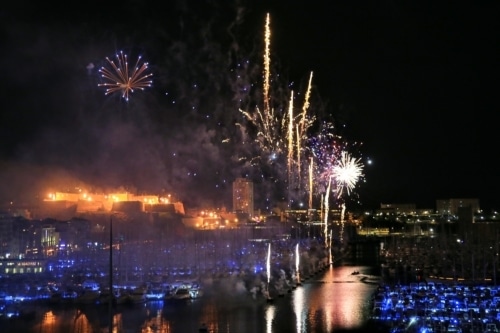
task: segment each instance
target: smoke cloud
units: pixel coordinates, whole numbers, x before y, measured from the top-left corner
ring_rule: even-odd
[[[4,187],[0,196],[3,202],[21,199],[29,190],[31,198],[64,184],[65,189],[84,184],[93,188],[111,189],[116,188],[134,189],[139,192],[168,192],[193,205],[210,205],[229,206],[231,201],[231,183],[237,177],[249,177],[255,182],[257,205],[265,206],[284,197],[283,161],[272,161],[259,150],[255,141],[256,129],[251,126],[239,110],[253,111],[261,102],[263,31],[265,14],[250,11],[238,2],[229,6],[206,3],[194,10],[188,1],[177,3],[169,14],[170,20],[139,4],[121,9],[130,14],[140,10],[150,13],[149,20],[141,19],[131,25],[119,20],[89,24],[92,13],[84,11],[75,16],[40,22],[27,14],[23,21],[14,10],[5,20],[6,40],[11,54],[2,58],[2,68],[17,68],[6,73],[6,79],[12,81],[12,94],[23,91],[23,97],[11,100],[5,120],[12,125],[20,117],[32,118],[28,126],[11,129],[0,155],[8,189]],[[128,53],[131,65],[139,55],[149,63],[153,84],[152,88],[131,93],[129,103],[122,99],[120,93],[105,95],[100,83],[99,69],[107,64],[106,59],[121,51]],[[284,110],[288,98],[286,72],[273,77],[273,97],[278,109]],[[66,20],[74,22],[69,29]]]

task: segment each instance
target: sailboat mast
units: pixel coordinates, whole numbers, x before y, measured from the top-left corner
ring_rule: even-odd
[[[112,221],[112,217],[110,217],[109,238],[109,289],[110,297],[108,305],[109,317],[109,333],[112,333],[113,329],[113,313],[112,309],[113,301],[113,262],[112,258],[113,252],[113,242]]]

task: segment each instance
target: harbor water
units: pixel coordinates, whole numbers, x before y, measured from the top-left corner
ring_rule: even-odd
[[[266,298],[261,295],[240,291],[238,287],[241,282],[236,276],[219,280],[205,281],[203,296],[196,299],[171,302],[166,300],[148,301],[142,304],[117,306],[113,307],[111,316],[108,305],[84,305],[50,306],[46,304],[36,304],[34,317],[26,320],[3,321],[1,332],[48,333],[94,333],[99,332],[132,333],[147,332],[180,333],[199,332],[206,328],[205,332],[220,333],[255,333],[294,332],[298,333],[315,332],[332,332],[365,330],[371,313],[371,298],[380,283],[380,279],[373,267],[356,264],[343,263],[329,266],[307,277],[302,277],[302,283],[289,289],[285,293]],[[112,326],[110,330],[110,318],[112,318]]]

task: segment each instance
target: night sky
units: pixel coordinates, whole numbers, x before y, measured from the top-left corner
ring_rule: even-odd
[[[364,164],[364,179],[356,188],[356,203],[366,208],[377,208],[382,203],[415,203],[418,208],[435,208],[435,199],[458,198],[478,198],[483,209],[498,208],[498,123],[499,27],[500,2],[442,4],[418,1],[403,2],[387,1],[359,5],[344,1],[166,1],[157,6],[142,0],[110,3],[79,2],[73,6],[59,7],[33,1],[18,1],[0,8],[1,77],[0,122],[0,202],[25,200],[50,188],[70,188],[76,181],[105,190],[120,188],[173,193],[189,204],[230,204],[231,183],[235,177],[248,176],[268,184],[256,187],[266,192],[274,185],[275,178],[259,177],[260,172],[238,158],[252,153],[252,148],[243,143],[240,108],[251,111],[260,105],[265,16],[269,11],[271,18],[271,57],[274,97],[279,105],[286,105],[289,89],[295,90],[300,104],[310,72],[314,73],[311,106],[319,119],[327,119],[335,124],[336,133],[354,146]],[[153,76],[153,86],[143,91],[134,91],[127,103],[117,94],[105,95],[98,70],[120,50],[129,54],[131,60],[141,55]]]

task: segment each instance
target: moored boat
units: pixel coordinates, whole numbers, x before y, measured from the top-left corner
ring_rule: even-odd
[[[49,303],[54,305],[59,304],[69,304],[74,303],[78,295],[75,291],[65,290],[63,291],[56,291],[52,293],[48,299]]]
[[[89,290],[85,290],[79,295],[75,298],[75,303],[78,304],[96,304],[98,301],[100,296],[100,292],[96,290],[95,290],[87,289]]]
[[[164,299],[165,295],[165,291],[161,288],[148,288],[145,295],[147,300],[160,300]]]
[[[188,288],[177,288],[175,292],[173,293],[172,298],[174,300],[185,300],[190,299],[192,298],[190,292]]]
[[[135,287],[129,295],[128,294],[129,303],[134,304],[138,304],[143,303],[147,301],[146,292],[146,288],[144,287]]]
[[[97,301],[98,304],[109,304],[109,302],[114,302],[114,294],[111,293],[109,288],[105,288],[102,290],[101,291]]]
[[[129,300],[129,293],[127,290],[123,289],[115,289],[113,290],[114,298],[114,304],[119,305],[126,304]]]
[[[201,287],[199,283],[193,282],[178,281],[172,285],[172,290],[168,293],[166,293],[164,299],[167,300],[179,300],[196,299],[202,296],[203,292]]]

